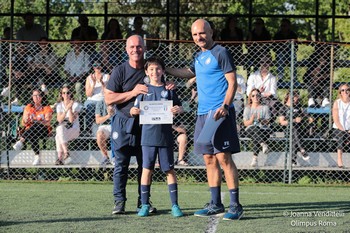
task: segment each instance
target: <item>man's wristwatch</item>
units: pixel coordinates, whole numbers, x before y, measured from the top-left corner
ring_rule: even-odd
[[[225,104],[222,105],[224,108],[225,109],[228,111],[229,109],[229,105]]]

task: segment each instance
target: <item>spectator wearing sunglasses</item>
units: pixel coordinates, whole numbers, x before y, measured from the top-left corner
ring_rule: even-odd
[[[70,159],[70,155],[68,151],[68,142],[78,137],[80,132],[79,117],[79,113],[81,108],[78,102],[74,101],[72,93],[68,87],[66,85],[60,90],[58,102],[56,109],[57,115],[57,120],[59,124],[56,130],[56,134],[55,138],[56,144],[56,149],[58,156],[58,158],[55,164],[58,165],[63,165],[69,163]]]
[[[258,166],[258,155],[260,151],[260,147],[261,145],[261,150],[263,154],[268,154],[268,148],[267,141],[271,133],[271,131],[268,126],[270,119],[270,111],[268,105],[261,105],[261,93],[259,89],[255,88],[251,90],[251,91],[248,97],[248,105],[244,108],[243,117],[243,121],[245,128],[245,135],[252,140],[253,156],[252,163],[251,161],[251,166],[254,167]]]
[[[333,123],[333,137],[337,139],[337,164],[339,168],[344,168],[343,159],[342,160],[344,146],[350,142],[350,87],[348,84],[344,84],[339,87],[338,97],[335,101],[333,105],[332,111]]]
[[[44,93],[37,89],[32,92],[32,103],[28,104],[24,109],[22,120],[22,125],[25,127],[20,131],[19,141],[17,141],[13,147],[15,151],[21,150],[25,143],[26,142],[30,142],[32,148],[35,154],[33,165],[36,166],[41,164],[39,140],[44,138],[48,136],[51,131],[51,127],[50,122],[51,122],[53,110],[46,103]]]

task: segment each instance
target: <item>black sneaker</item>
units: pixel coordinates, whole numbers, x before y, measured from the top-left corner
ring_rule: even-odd
[[[125,201],[116,201],[115,204],[114,208],[112,212],[112,214],[125,214]]]
[[[156,212],[157,214],[157,210],[156,208],[152,206],[152,202],[150,200],[149,202],[150,207],[149,209],[149,213],[155,214]],[[138,200],[136,212],[138,213],[140,210],[142,206],[141,200],[139,198]]]

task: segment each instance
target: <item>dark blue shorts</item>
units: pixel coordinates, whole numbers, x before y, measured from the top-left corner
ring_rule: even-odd
[[[157,154],[158,155],[158,159],[160,166],[161,170],[164,172],[174,169],[174,161],[173,148],[171,147],[160,147],[142,146],[142,156],[143,160],[142,167],[147,169],[154,170],[155,162],[157,158]]]
[[[235,112],[234,108],[232,106],[229,110],[229,115],[225,119],[220,125],[216,131],[210,143],[207,144],[197,143],[197,140],[202,130],[205,123],[206,117],[207,119],[207,114],[197,116],[197,119],[195,127],[194,138],[194,150],[196,154],[208,154],[213,155],[222,152],[240,153],[240,146],[237,131]]]

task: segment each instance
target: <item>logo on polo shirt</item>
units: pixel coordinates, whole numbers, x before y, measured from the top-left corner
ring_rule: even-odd
[[[115,141],[119,136],[118,132],[114,132],[112,133],[112,137]]]

